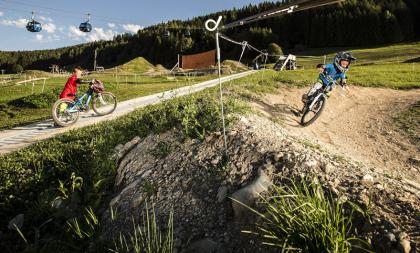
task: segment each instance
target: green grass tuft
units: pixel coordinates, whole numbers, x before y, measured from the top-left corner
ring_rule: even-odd
[[[350,235],[352,213],[354,204],[349,205],[342,199],[334,200],[331,195],[325,196],[322,188],[318,181],[314,180],[310,183],[295,183],[289,179],[289,185],[279,186],[273,186],[273,192],[267,197],[263,197],[260,205],[263,210],[259,211],[249,208],[262,219],[257,225],[257,230],[255,233],[261,236],[263,244],[278,248],[279,252],[302,252],[306,253],[317,252],[343,253],[350,252],[352,248],[352,242],[361,241]],[[247,233],[252,233],[249,231],[243,231]]]
[[[173,227],[173,211],[170,212],[168,220],[166,233],[162,232],[162,231],[157,224],[155,211],[153,207],[151,211],[146,206],[146,210],[143,216],[143,223],[137,224],[133,219],[133,232],[127,235],[120,234],[119,238],[114,241],[114,248],[109,250],[112,252],[117,253],[172,253],[174,250]]]

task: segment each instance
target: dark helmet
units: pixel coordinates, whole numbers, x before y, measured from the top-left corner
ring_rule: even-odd
[[[334,59],[334,64],[336,68],[342,72],[346,72],[348,69],[351,63],[351,62],[357,60],[348,52],[338,52]],[[349,65],[346,67],[342,67],[340,63],[344,60],[349,62]]]

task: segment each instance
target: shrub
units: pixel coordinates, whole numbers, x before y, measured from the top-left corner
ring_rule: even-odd
[[[61,89],[57,88],[59,89],[54,89],[43,93],[35,94],[34,94],[16,99],[9,102],[8,101],[8,105],[20,108],[31,108],[35,109],[44,108],[50,108],[53,103],[58,99],[58,94],[60,93]]]

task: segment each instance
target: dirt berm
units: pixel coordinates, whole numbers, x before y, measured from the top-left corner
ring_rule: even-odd
[[[112,221],[110,212],[106,211],[103,218],[107,225],[104,234],[108,239],[119,235],[113,231],[129,232],[132,228],[132,218],[141,220],[141,214],[147,204],[154,204],[159,223],[164,225],[171,209],[174,213],[174,235],[176,252],[271,252],[270,248],[265,248],[257,238],[240,232],[248,227],[250,214],[239,206],[232,203],[232,196],[251,202],[268,189],[272,183],[282,185],[285,177],[295,180],[318,178],[324,188],[330,190],[337,196],[343,196],[363,206],[371,208],[372,220],[357,216],[353,221],[354,227],[351,234],[367,239],[376,252],[408,252],[407,243],[413,252],[418,252],[420,200],[418,184],[387,176],[372,167],[366,166],[346,156],[338,156],[308,141],[299,137],[265,117],[253,115],[239,116],[239,120],[227,132],[227,160],[223,159],[223,136],[219,133],[213,133],[202,141],[184,138],[176,129],[159,135],[151,135],[144,139],[136,138],[127,144],[118,146],[116,150],[119,166],[115,182],[115,193],[109,204],[118,214],[116,220]]]

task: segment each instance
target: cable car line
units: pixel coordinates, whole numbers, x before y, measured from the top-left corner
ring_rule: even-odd
[[[266,19],[286,14],[323,6],[338,3],[346,0],[298,0],[288,4],[261,13],[244,18],[222,26],[220,30],[228,29],[248,24]]]
[[[85,15],[86,13],[76,11],[72,11],[54,8],[45,6],[37,5],[29,3],[16,0],[12,1],[0,0],[1,1],[5,3],[22,5],[23,6],[28,6],[32,8],[36,8],[49,10],[66,14],[71,13],[78,15]],[[117,21],[123,23],[135,23],[135,22],[118,18],[102,16],[98,15],[90,15],[97,20],[101,20],[107,22],[115,22]],[[74,17],[74,14],[70,16]]]

